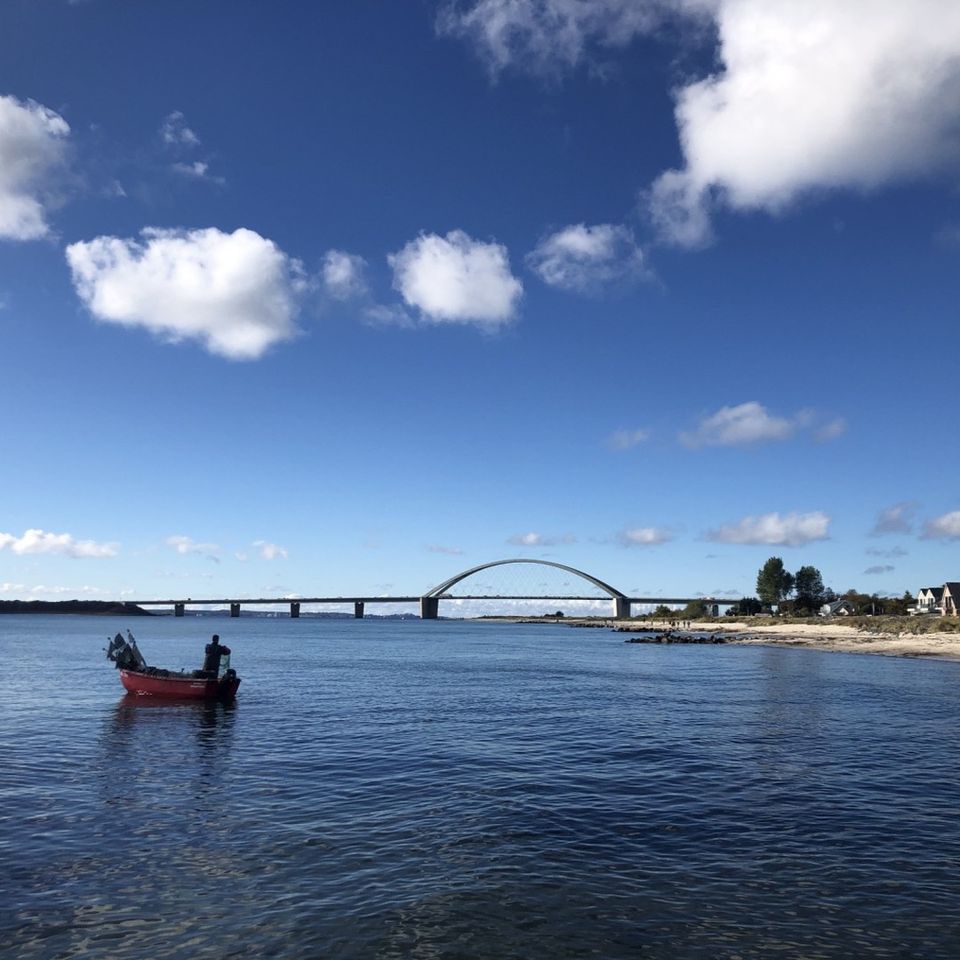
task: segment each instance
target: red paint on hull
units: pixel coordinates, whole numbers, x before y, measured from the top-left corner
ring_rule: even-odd
[[[120,679],[126,690],[137,695],[200,700],[233,700],[241,681],[237,678],[219,680],[188,677],[165,677],[125,670],[120,670]]]

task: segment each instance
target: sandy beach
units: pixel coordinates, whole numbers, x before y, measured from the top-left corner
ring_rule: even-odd
[[[671,630],[677,633],[705,633],[723,636],[729,644],[801,647],[833,652],[859,653],[906,657],[924,657],[960,660],[960,633],[933,632],[923,634],[867,632],[838,622],[755,625],[737,621],[720,623],[712,621],[702,622],[692,621],[682,629],[668,621],[630,620],[593,620],[568,618],[564,622],[572,626],[609,628],[628,634],[633,632]]]

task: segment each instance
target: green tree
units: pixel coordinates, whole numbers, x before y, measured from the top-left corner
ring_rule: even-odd
[[[756,589],[759,600],[766,606],[778,604],[793,590],[793,576],[784,567],[782,559],[778,557],[770,557],[758,572]]]
[[[748,598],[744,597],[727,611],[728,615],[739,616],[745,616],[754,615],[760,613],[762,609],[762,604],[755,598]]]
[[[823,581],[820,571],[812,566],[804,566],[797,571],[793,579],[793,585],[796,596],[795,609],[807,612],[816,611],[822,605],[825,592]]]
[[[702,601],[696,600],[687,604],[679,614],[680,618],[686,620],[703,618],[707,613],[706,604]]]
[[[660,604],[653,611],[652,616],[657,619],[667,619],[675,615],[675,611],[665,605]]]

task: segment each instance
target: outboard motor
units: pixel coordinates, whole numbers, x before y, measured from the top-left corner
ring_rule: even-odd
[[[126,640],[119,631],[106,648],[106,655],[109,660],[113,661],[118,669],[130,670],[142,672],[147,668],[146,662],[138,648],[132,633],[128,629]]]

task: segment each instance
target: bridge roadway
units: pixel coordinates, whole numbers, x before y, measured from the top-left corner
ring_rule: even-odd
[[[585,601],[608,600],[612,601],[614,618],[622,619],[630,617],[632,605],[678,605],[701,601],[715,608],[721,605],[730,605],[736,601],[704,597],[680,598],[618,596],[610,598],[569,595],[534,596],[510,595],[458,595],[443,594],[435,595],[386,597],[382,596],[350,597],[249,598],[239,599],[222,598],[204,599],[123,601],[141,607],[171,607],[178,618],[184,616],[187,606],[209,606],[229,608],[231,617],[239,617],[242,606],[289,605],[290,617],[299,618],[302,604],[335,605],[353,604],[355,618],[362,618],[367,604],[419,604],[421,619],[437,619],[440,600],[519,600],[542,601]]]

